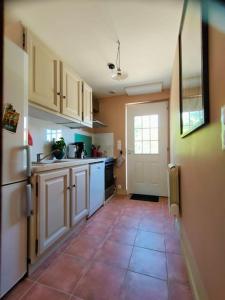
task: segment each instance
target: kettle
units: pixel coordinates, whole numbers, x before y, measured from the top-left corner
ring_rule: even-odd
[[[68,158],[75,158],[76,156],[76,154],[77,148],[75,144],[69,144],[68,147]]]

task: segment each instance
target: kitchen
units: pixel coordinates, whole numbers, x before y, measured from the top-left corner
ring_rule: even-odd
[[[148,209],[160,216],[164,215],[171,231],[177,238],[173,220],[168,214],[167,202],[168,127],[168,102],[170,95],[170,78],[166,70],[164,75],[155,69],[151,74],[147,72],[151,64],[147,66],[145,60],[152,45],[148,42],[146,50],[137,62],[142,64],[144,77],[140,69],[136,78],[132,78],[133,68],[132,61],[137,54],[133,52],[129,58],[130,68],[128,72],[124,68],[126,57],[133,42],[129,42],[133,30],[137,38],[139,34],[128,15],[129,39],[125,38],[127,27],[126,20],[119,30],[115,24],[127,9],[125,1],[120,3],[121,13],[114,19],[118,7],[111,1],[107,4],[100,1],[51,1],[5,1],[4,72],[3,157],[3,170],[2,191],[3,205],[1,264],[1,297],[7,297],[14,286],[28,275],[27,283],[32,285],[36,274],[65,248],[72,239],[78,236],[81,231],[88,231],[89,241],[85,240],[85,249],[79,246],[71,252],[82,251],[104,251],[94,246],[100,242],[94,228],[100,235],[119,219],[125,232],[128,218],[133,225],[129,229],[127,251],[131,253],[130,239],[135,241],[134,235],[142,232],[135,223],[137,218],[141,225],[141,213],[145,214]],[[157,119],[148,119],[149,132],[155,132],[155,138],[148,141],[152,148],[145,153],[157,154],[161,148],[160,141],[164,140],[164,156],[158,158],[161,164],[159,173],[154,169],[153,175],[145,169],[149,162],[144,160],[137,171],[129,161],[132,157],[132,150],[129,144],[129,133],[134,131],[129,125],[129,108],[144,102],[149,114],[163,116],[164,121],[160,127]],[[163,37],[167,35],[168,20],[173,21],[170,28],[171,38],[169,50],[162,55],[161,70],[166,64],[171,68],[173,59],[182,11],[182,3],[171,0],[164,8],[164,16],[169,13],[169,18],[162,21]],[[145,181],[141,187],[144,191],[151,187],[153,192],[132,192],[130,175],[136,178],[135,186],[140,186],[141,168],[154,179],[151,183]],[[145,194],[160,198],[153,208],[151,202],[136,204],[131,204],[127,194]],[[159,299],[167,299],[165,258],[161,256],[163,263],[163,272],[157,270],[153,276],[163,281]],[[146,26],[144,14],[151,11],[146,1],[142,1],[141,5],[136,2],[132,7],[133,17],[140,8],[143,15],[142,31]],[[159,252],[165,248],[161,230],[162,224],[159,224],[159,231],[153,232],[160,240]],[[91,294],[87,296],[81,293],[80,299],[108,299],[106,294],[101,297]],[[62,289],[68,299],[73,299],[71,287]],[[191,295],[189,287],[185,280],[185,294]],[[162,5],[156,5],[155,9],[159,14]],[[99,227],[97,217],[104,222]],[[110,247],[100,245],[110,253]],[[165,44],[161,41],[156,52]],[[121,269],[125,269],[124,263],[119,262]],[[55,22],[54,10],[58,18],[59,22]],[[158,177],[162,177],[163,184],[159,183]],[[122,34],[119,40],[117,30]],[[85,17],[88,22],[84,29]],[[145,140],[137,143],[147,144]],[[144,132],[146,128],[137,128]],[[128,213],[124,217],[122,211]],[[41,293],[37,299],[43,298]],[[152,56],[151,63],[156,59]],[[53,289],[59,289],[53,284]],[[154,158],[153,164],[158,163]],[[160,185],[164,186],[159,192]],[[70,248],[66,254],[70,255]]]

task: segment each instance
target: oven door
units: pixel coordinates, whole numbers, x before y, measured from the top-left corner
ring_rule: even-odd
[[[114,163],[112,162],[108,163],[106,163],[105,168],[105,200],[107,199],[113,194],[114,190]]]

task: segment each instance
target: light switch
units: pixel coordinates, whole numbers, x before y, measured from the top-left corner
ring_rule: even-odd
[[[221,109],[221,133],[222,145],[222,149],[225,150],[225,107],[224,105]]]
[[[118,151],[122,150],[122,147],[121,140],[117,140],[117,150],[120,150]]]

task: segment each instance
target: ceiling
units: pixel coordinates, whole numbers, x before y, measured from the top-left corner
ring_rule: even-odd
[[[7,15],[20,21],[37,35],[66,62],[71,65],[78,74],[93,87],[94,93],[97,97],[109,96],[111,91],[115,91],[117,95],[125,94],[124,87],[148,83],[163,82],[163,88],[168,88],[170,85],[173,61],[174,59],[183,5],[183,0],[38,0],[29,0],[11,1],[7,0],[5,6]],[[108,61],[115,63],[118,38],[121,43],[121,68],[128,73],[128,78],[120,82],[111,79],[111,72],[107,66]]]

